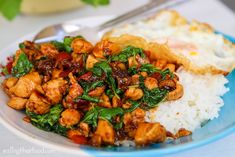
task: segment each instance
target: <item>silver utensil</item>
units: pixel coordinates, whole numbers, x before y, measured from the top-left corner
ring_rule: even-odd
[[[139,18],[143,18],[143,16],[147,13],[145,12],[153,11],[157,11],[161,9],[166,8],[180,4],[187,1],[188,0],[150,0],[148,3],[131,11],[120,16],[95,27],[85,27],[80,25],[65,23],[58,24],[49,26],[40,31],[34,38],[34,42],[38,43],[42,43],[49,42],[53,40],[57,40],[60,41],[65,37],[63,36],[76,35],[81,35],[90,41],[96,43],[94,42],[98,41],[102,34],[110,28],[124,23],[130,23]]]

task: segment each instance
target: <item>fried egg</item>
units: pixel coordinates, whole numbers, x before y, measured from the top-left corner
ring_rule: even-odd
[[[214,73],[221,73],[225,74],[231,72],[235,65],[235,46],[229,41],[225,39],[222,35],[214,33],[213,28],[207,24],[195,21],[189,22],[175,11],[165,10],[160,12],[152,18],[123,26],[112,30],[105,35],[108,36],[116,37],[124,34],[128,34],[142,37],[148,41],[160,44],[166,44],[170,50],[173,55],[172,60],[180,64],[184,65],[186,69],[190,70],[197,73],[205,73],[209,72]]]

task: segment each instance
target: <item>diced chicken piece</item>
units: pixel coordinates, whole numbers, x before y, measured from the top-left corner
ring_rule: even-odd
[[[112,107],[108,96],[104,93],[103,93],[100,98],[101,102],[97,105],[104,107],[111,108]]]
[[[44,114],[48,112],[49,112],[50,108],[50,104],[44,96],[39,93],[39,92],[36,91],[32,93],[28,100],[26,104],[26,109],[36,114]]]
[[[144,110],[140,108],[137,108],[137,109],[132,112],[131,111],[132,119],[133,123],[137,124],[145,121],[145,116],[146,114]]]
[[[125,92],[125,96],[133,100],[138,100],[142,98],[144,94],[142,90],[139,88],[132,87],[128,88]]]
[[[8,106],[12,107],[12,108],[17,110],[21,110],[25,109],[26,104],[27,100],[27,99],[22,98],[18,97],[12,97],[7,104]]]
[[[82,87],[78,84],[72,73],[68,73],[70,74],[68,75],[70,79],[70,86],[68,95],[65,97],[65,101],[63,101],[63,104],[67,109],[69,105],[70,107],[72,102],[73,104],[74,99],[81,95],[82,95],[83,91]]]
[[[163,70],[168,69],[172,72],[175,72],[176,67],[175,64],[172,64],[171,63],[167,64],[164,68],[165,69]]]
[[[32,72],[28,74],[27,74],[24,76],[19,78],[18,82],[14,86],[10,88],[9,92],[14,94],[15,96],[24,98],[28,98],[34,90],[36,87],[37,86],[41,84],[41,78],[38,73],[39,72]]]
[[[19,78],[11,77],[6,79],[5,79],[2,84],[4,88],[9,89],[15,85],[17,83],[18,79]]]
[[[52,79],[56,79],[62,77],[60,76],[63,71],[63,70],[54,69],[52,72]]]
[[[139,83],[139,79],[140,75],[136,74],[132,76],[131,79],[131,84],[134,85],[138,85]]]
[[[166,129],[159,123],[148,123],[144,122],[146,123],[140,123],[138,126],[135,136],[135,140],[136,144],[140,145],[144,145],[152,143],[157,143],[164,142],[166,139]]]
[[[176,88],[172,91],[168,93],[167,98],[168,101],[175,100],[179,99],[183,96],[184,92],[183,86],[181,84],[177,83],[176,86]]]
[[[157,61],[152,64],[158,69],[163,69],[167,64],[167,60],[163,59],[158,59]]]
[[[144,84],[146,88],[147,87],[150,91],[151,90],[158,87],[158,83],[157,79],[156,79],[152,77],[148,77],[144,80]]]
[[[51,80],[44,84],[42,87],[45,92],[46,97],[53,103],[51,104],[55,104],[60,102],[66,90],[67,82],[67,81],[62,78],[58,78],[58,79]]]
[[[170,79],[168,79],[160,81],[159,86],[161,88],[163,88],[173,90],[176,88],[176,82],[175,81]]]
[[[90,130],[89,125],[87,123],[81,122],[79,125],[80,129],[82,133],[85,137],[88,137]]]
[[[42,54],[42,56],[45,56],[54,57],[59,53],[55,46],[52,44],[48,43],[44,43],[40,45],[40,51]]]
[[[62,126],[69,127],[74,126],[72,125],[78,124],[81,118],[81,115],[77,110],[73,109],[66,109],[66,110],[62,112],[61,117],[59,120],[59,122]]]
[[[88,139],[82,134],[80,130],[72,130],[72,129],[67,132],[67,137],[73,141],[75,143],[79,144],[83,144],[83,145],[88,143]]]
[[[121,99],[116,96],[113,96],[112,99],[112,106],[113,108],[122,106],[122,101],[120,100]]]
[[[139,65],[138,64],[138,63],[135,57],[133,56],[131,57],[129,57],[128,60],[128,66],[130,67]]]
[[[136,133],[137,128],[140,122],[141,123],[145,121],[145,114],[146,114],[144,110],[140,108],[137,108],[137,109],[133,111],[130,113],[126,113],[124,116],[124,117],[123,121],[125,125],[124,128],[125,132],[129,135],[127,136],[134,138]]]
[[[98,121],[98,125],[93,137],[92,138],[92,144],[97,146],[101,146],[103,144],[108,144],[113,145],[115,141],[115,132],[113,128],[109,122],[105,120],[101,120],[101,119]]]
[[[101,96],[104,92],[105,88],[105,86],[100,86],[102,87],[97,87],[93,90],[91,90],[88,94],[88,95],[93,97],[97,97]]]
[[[107,40],[103,40],[99,42],[95,45],[93,52],[93,55],[97,58],[105,58],[105,56],[109,55],[113,55],[118,53],[120,52],[120,48],[119,45],[113,43]]]
[[[73,53],[90,53],[93,49],[93,45],[89,42],[82,38],[76,38],[72,41],[71,46],[73,50]]]
[[[94,64],[98,62],[98,60],[92,55],[88,55],[86,63],[86,69],[90,69],[93,68]]]
[[[180,130],[176,133],[175,137],[178,138],[190,135],[192,134],[192,132],[183,128],[179,129]]]

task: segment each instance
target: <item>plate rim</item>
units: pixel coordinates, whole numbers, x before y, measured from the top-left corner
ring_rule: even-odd
[[[184,144],[174,146],[169,148],[159,149],[138,150],[127,152],[114,152],[116,151],[109,152],[101,150],[102,151],[91,150],[87,150],[78,148],[76,149],[68,147],[64,147],[60,145],[56,145],[56,144],[41,140],[28,135],[15,128],[0,117],[0,124],[1,124],[11,132],[22,139],[40,146],[54,150],[57,150],[58,152],[62,152],[70,154],[73,154],[85,156],[110,156],[108,155],[117,156],[121,155],[125,156],[134,155],[138,157],[142,157],[144,155],[166,155],[170,154],[177,153],[195,148],[203,146],[216,141],[225,137],[234,132],[235,132],[235,124],[232,124],[231,127],[227,128],[221,132],[214,136],[212,136],[196,142],[191,142]],[[101,16],[90,16],[82,18],[74,19],[76,20],[64,21],[70,23],[75,23],[78,21],[84,21],[98,18],[99,19],[106,19],[102,21],[105,21],[115,16],[112,15],[105,15]],[[33,37],[34,34],[36,34],[36,30],[35,32],[28,34],[27,34],[16,40],[2,49],[1,48],[0,52],[4,52],[11,47],[16,44],[20,41],[25,38],[29,38]],[[231,37],[231,36],[220,33],[231,40],[235,41],[235,38]]]

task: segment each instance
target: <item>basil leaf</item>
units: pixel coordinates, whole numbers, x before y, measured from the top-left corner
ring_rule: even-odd
[[[141,107],[146,110],[153,108],[157,106],[158,106],[159,103],[164,100],[168,92],[166,89],[155,88],[151,90],[147,89],[144,84],[144,77],[142,76],[140,76],[140,86],[142,89],[144,93],[144,95],[141,100]]]
[[[101,77],[103,72],[104,74],[105,72],[106,77],[106,81],[109,85],[114,93],[114,95],[118,97],[119,98],[118,94],[120,93],[120,90],[118,89],[117,88],[116,82],[112,75],[112,69],[108,63],[109,62],[103,61],[99,62],[97,62],[92,69],[93,74],[94,74],[99,77]]]
[[[151,64],[150,64],[146,63],[148,64],[144,64],[140,67],[140,71],[143,72],[148,72],[146,73],[151,74],[158,71],[161,71],[157,69]]]
[[[27,110],[26,109],[26,114],[30,117],[31,121],[32,124],[38,128],[47,131],[52,131],[56,133],[58,133],[64,136],[66,136],[66,133],[68,129],[62,126],[58,123],[58,121],[63,110],[63,108],[61,104],[59,104],[54,106],[53,106],[48,113],[42,115],[38,115],[34,113]]]
[[[75,102],[79,100],[77,99],[81,99],[86,100],[91,102],[98,103],[100,102],[99,98],[89,96],[87,93],[84,93],[83,95],[76,98],[75,101]]]
[[[27,55],[25,53],[21,53],[18,58],[16,65],[12,68],[12,74],[14,77],[18,77],[18,78],[30,72],[33,67],[33,65],[28,59]]]
[[[17,15],[18,13],[19,15],[20,9],[20,8],[22,0],[0,0],[0,11],[5,18],[9,20],[13,20]]]
[[[114,61],[127,62],[129,57],[138,55],[138,54],[143,58],[145,58],[145,55],[143,49],[134,47],[132,46],[128,46],[122,50],[119,54],[115,55],[114,54],[111,58],[111,61]]]
[[[108,0],[82,0],[83,2],[94,6],[103,5],[107,5],[111,2]]]
[[[132,105],[131,108],[125,110],[125,113],[131,112],[138,108],[140,105],[140,103],[132,100],[128,100],[128,103],[129,101]]]
[[[124,115],[124,111],[123,109],[119,107],[115,108],[107,108],[96,106],[93,107],[93,108],[86,113],[82,121],[91,125],[95,128],[96,126],[97,128],[98,119],[101,118],[101,119],[109,121],[112,125],[113,123],[113,118],[117,116],[122,116]]]
[[[60,51],[64,51],[70,53],[72,51],[72,47],[71,49],[70,45],[67,45],[62,42],[56,41],[52,41],[51,44],[53,44],[56,48],[57,49]]]

